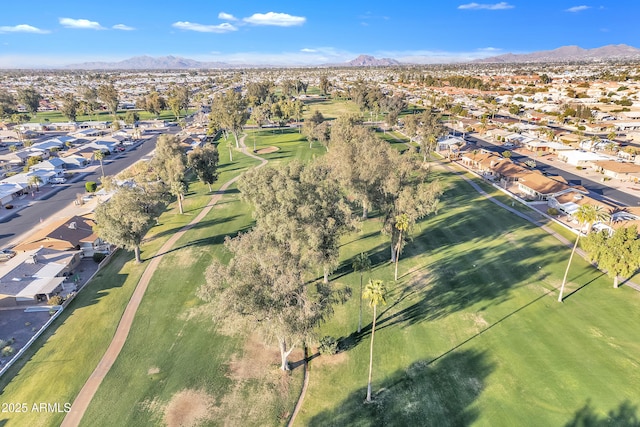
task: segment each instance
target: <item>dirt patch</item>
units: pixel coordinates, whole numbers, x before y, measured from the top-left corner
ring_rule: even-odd
[[[229,364],[230,371],[230,375],[233,379],[239,380],[259,378],[263,377],[268,370],[276,368],[280,358],[280,354],[278,349],[265,346],[260,338],[254,334],[246,342],[244,347],[243,356],[239,356],[234,354]]]
[[[148,369],[148,375],[155,375],[159,373],[160,373],[160,369],[157,367],[152,367]]]
[[[212,414],[211,411],[215,403],[213,398],[204,391],[190,390],[186,389],[175,394],[165,408],[164,415],[164,422],[167,427],[184,427],[195,426],[209,419]]]
[[[273,153],[279,151],[280,148],[275,146],[271,146],[259,150],[255,153],[258,154],[268,154]]]

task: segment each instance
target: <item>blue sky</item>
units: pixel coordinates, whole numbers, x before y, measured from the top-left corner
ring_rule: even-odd
[[[181,56],[203,61],[222,61],[232,63],[307,65],[345,62],[363,53],[410,62],[425,63],[460,61],[507,53],[523,53],[572,45],[590,48],[611,44],[626,44],[640,48],[640,32],[635,30],[640,12],[640,3],[635,0],[605,0],[595,3],[584,0],[569,1],[529,0],[503,1],[391,1],[329,0],[322,2],[298,1],[216,1],[188,0],[178,1],[114,0],[103,2],[68,0],[59,2],[29,0],[5,2],[0,17],[0,68],[56,66],[89,61],[116,61],[139,55],[161,56],[168,55]]]

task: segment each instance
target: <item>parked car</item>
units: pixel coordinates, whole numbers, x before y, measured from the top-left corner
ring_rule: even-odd
[[[50,182],[54,184],[62,184],[66,182],[66,179],[62,177],[55,177],[50,179]]]
[[[4,250],[0,250],[0,261],[6,261],[12,258],[16,255],[16,252],[11,250],[6,249]]]

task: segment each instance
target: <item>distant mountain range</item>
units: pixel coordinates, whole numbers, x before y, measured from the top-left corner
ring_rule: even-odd
[[[611,60],[640,60],[640,49],[622,44],[589,49],[584,49],[577,46],[565,46],[552,50],[535,52],[526,54],[507,54],[470,61],[474,63],[526,63]],[[69,69],[102,70],[140,70],[169,69],[179,70],[184,69],[203,69],[256,68],[282,67],[282,65],[231,64],[223,62],[202,62],[191,59],[173,56],[152,57],[148,56],[137,56],[117,62],[90,62],[69,65],[64,68]],[[356,58],[344,63],[324,64],[317,67],[379,67],[404,65],[400,62],[390,58],[378,58],[368,55],[361,55]]]
[[[171,56],[154,57],[148,56],[138,56],[116,62],[89,62],[77,64],[72,64],[65,67],[67,69],[104,70],[140,70],[163,69],[214,69],[219,68],[223,69],[230,68],[261,68],[278,67],[278,65],[261,65],[239,64],[231,64],[223,62],[202,62],[186,58]],[[379,59],[368,55],[361,55],[356,58],[345,63],[335,64],[326,64],[320,66],[322,67],[371,67],[401,65],[397,60],[386,58]]]
[[[557,62],[580,61],[619,60],[625,60],[640,59],[640,49],[623,44],[617,45],[609,45],[597,48],[589,49],[584,49],[577,46],[564,46],[553,50],[541,51],[525,54],[514,54],[510,53],[492,57],[475,60],[474,63],[516,63],[539,62]]]
[[[232,68],[249,67],[234,65],[222,62],[202,62],[186,58],[171,56],[156,57],[146,56],[136,56],[117,62],[89,62],[77,64],[72,64],[65,67],[67,69],[106,70],[139,70],[162,69],[198,69],[221,68]]]

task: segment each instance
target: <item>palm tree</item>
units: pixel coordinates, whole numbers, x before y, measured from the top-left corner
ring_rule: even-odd
[[[102,174],[102,177],[104,177],[103,159],[104,159],[105,155],[101,150],[96,150],[94,153],[94,158],[97,160],[99,160]]]
[[[615,131],[611,131],[607,136],[607,139],[614,141],[616,139],[617,135]]]
[[[355,257],[352,266],[353,270],[360,272],[360,290],[359,313],[359,320],[357,332],[359,333],[361,332],[362,318],[362,310],[363,288],[363,274],[365,270],[368,271],[371,269],[371,262],[367,253],[361,253]]]
[[[607,213],[601,205],[596,206],[586,204],[588,205],[582,205],[574,215],[574,216],[581,225],[577,235],[576,240],[571,253],[561,286],[558,298],[558,302],[562,302],[564,288],[565,286],[572,259],[577,248],[578,242],[583,229],[586,227],[586,234],[589,234],[594,223],[596,222],[605,220],[608,216]]]
[[[364,298],[369,300],[371,308],[373,306],[373,316],[370,349],[370,359],[367,392],[366,401],[371,403],[371,390],[373,359],[373,347],[377,313],[377,306],[380,304],[386,304],[385,295],[386,297],[386,289],[382,280],[369,280],[366,286],[363,296]]]
[[[43,182],[40,176],[36,175],[31,175],[33,176],[30,176],[28,181],[31,186],[35,185],[36,187],[36,191],[39,191],[39,184],[41,184]]]
[[[402,214],[395,217],[396,220],[395,227],[399,232],[399,234],[396,248],[395,267],[395,271],[394,280],[398,281],[397,280],[398,274],[398,262],[403,240],[403,232],[407,232],[409,225],[409,218],[406,214]]]

